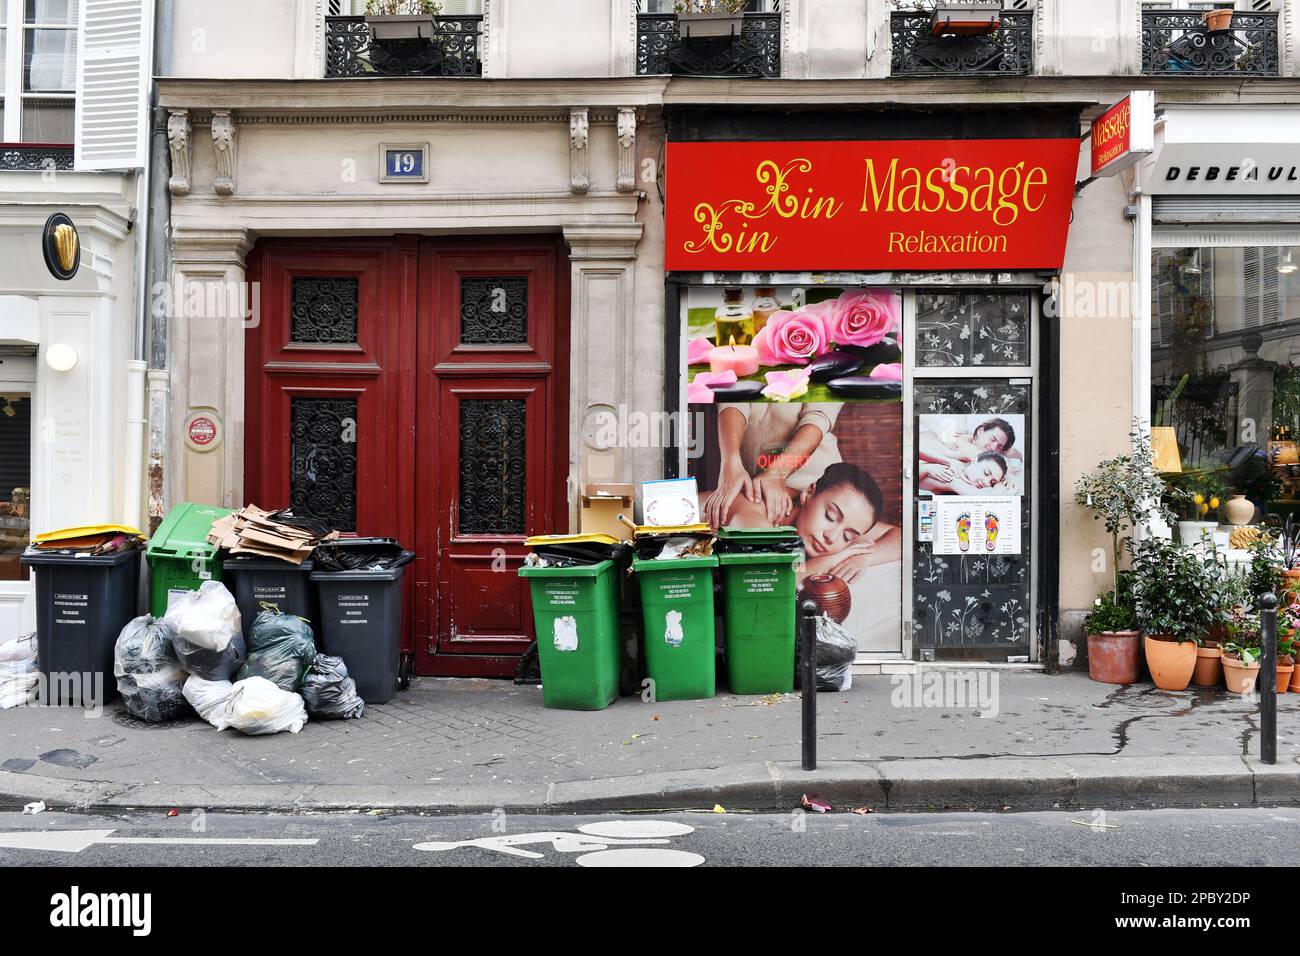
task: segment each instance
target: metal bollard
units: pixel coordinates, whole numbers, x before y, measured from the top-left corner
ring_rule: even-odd
[[[804,600],[799,607],[800,635],[802,650],[801,688],[802,692],[802,766],[805,771],[816,770],[816,704],[817,688],[816,659],[817,636],[816,631],[816,617],[820,612],[817,604],[811,600]]]
[[[1277,633],[1277,616],[1278,598],[1270,591],[1259,598],[1261,654],[1259,674],[1256,687],[1261,695],[1260,733],[1261,737],[1261,759],[1264,764],[1276,765],[1277,707],[1276,689]]]

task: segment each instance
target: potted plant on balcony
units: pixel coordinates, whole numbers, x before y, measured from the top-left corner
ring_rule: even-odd
[[[441,5],[434,0],[367,0],[365,16],[372,40],[377,43],[409,43],[413,41],[431,41],[433,36],[434,18],[441,10]]]
[[[712,39],[739,35],[744,24],[744,13],[748,0],[679,0],[675,4],[681,38],[685,40],[696,39]]]
[[[1100,462],[1096,469],[1077,480],[1074,502],[1093,511],[1095,520],[1101,521],[1112,539],[1113,581],[1111,589],[1099,596],[1084,624],[1088,645],[1089,672],[1092,679],[1108,683],[1131,683],[1137,680],[1139,641],[1130,588],[1120,570],[1122,551],[1121,538],[1156,516],[1166,517],[1166,509],[1160,504],[1164,486],[1154,467],[1154,455],[1149,436],[1136,420],[1131,433],[1132,453]]]
[[[1226,620],[1228,616],[1225,600],[1231,592],[1225,585],[1226,570],[1214,556],[1206,557],[1194,550],[1161,538],[1150,538],[1132,547],[1132,568],[1131,575],[1136,620],[1144,634],[1143,645],[1149,670],[1157,687],[1166,690],[1183,690],[1188,686],[1196,665],[1196,650],[1211,627]]]
[[[934,4],[931,20],[931,35],[984,36],[994,33],[1001,27],[1002,0],[962,0],[958,2],[939,1]]]
[[[1234,12],[1233,8],[1218,8],[1211,10],[1207,10],[1202,16],[1208,30],[1212,32],[1230,29]]]

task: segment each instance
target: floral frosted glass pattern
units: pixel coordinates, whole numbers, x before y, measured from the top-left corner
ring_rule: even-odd
[[[913,569],[913,637],[916,648],[939,648],[939,657],[958,656],[971,651],[975,657],[996,660],[1027,653],[1032,633],[1030,564],[1032,550],[1030,494],[1022,498],[1021,554],[1016,556],[962,555],[934,555],[930,543],[916,542]],[[937,414],[994,415],[1024,414],[1029,422],[1031,387],[996,382],[937,380],[918,380],[914,396],[915,415]],[[1025,488],[1031,488],[1034,457],[1030,434],[1020,439],[1025,456]]]
[[[1031,362],[1030,340],[1031,308],[1028,293],[942,293],[917,294],[917,364],[921,367],[1001,367],[1028,366]]]

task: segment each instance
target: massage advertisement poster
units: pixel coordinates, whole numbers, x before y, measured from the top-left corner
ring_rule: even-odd
[[[689,408],[701,433],[699,454],[687,463],[700,491],[701,518],[715,528],[793,525],[804,543],[805,559],[797,571],[802,596],[814,599],[857,640],[859,652],[899,650],[902,604],[902,403],[901,298],[895,290],[816,287],[808,290],[747,286],[743,288],[695,287],[686,290],[684,307]]]
[[[934,553],[944,555],[1020,555],[1021,497],[961,496],[944,496],[935,498],[934,533]]]

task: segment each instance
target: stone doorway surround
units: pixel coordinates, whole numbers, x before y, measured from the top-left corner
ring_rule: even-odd
[[[497,84],[472,90],[433,81],[292,82],[161,80],[161,104],[167,111],[172,164],[171,270],[165,310],[167,323],[169,411],[164,421],[151,421],[151,454],[161,465],[162,500],[150,500],[155,511],[189,499],[237,507],[244,503],[244,330],[259,319],[258,290],[246,286],[246,257],[260,237],[420,234],[549,233],[564,236],[571,260],[570,310],[569,521],[576,528],[579,485],[586,480],[632,480],[661,472],[662,448],[593,450],[583,443],[582,424],[592,406],[653,410],[663,406],[662,217],[655,177],[640,174],[658,160],[663,131],[657,107],[662,80]],[[378,184],[376,180],[380,142],[429,142],[430,184]],[[218,439],[200,447],[187,439],[188,425],[196,416],[215,420]]]

